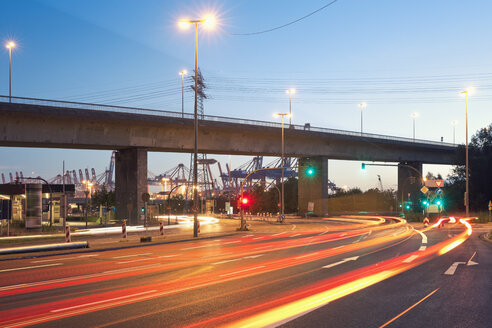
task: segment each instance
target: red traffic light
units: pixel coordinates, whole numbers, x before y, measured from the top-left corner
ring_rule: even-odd
[[[243,205],[244,203],[244,205],[248,204],[249,200],[248,198],[244,197],[243,197],[241,201]]]

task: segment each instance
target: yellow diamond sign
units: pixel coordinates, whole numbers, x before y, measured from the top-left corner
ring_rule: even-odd
[[[425,186],[424,186],[419,190],[424,194],[425,194],[430,190]]]

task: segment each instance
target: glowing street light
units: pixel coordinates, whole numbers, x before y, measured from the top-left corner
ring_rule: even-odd
[[[15,48],[16,44],[12,41],[10,41],[6,44],[6,48],[10,49],[9,50],[9,102],[11,102],[11,71],[12,53],[12,49]]]
[[[282,121],[282,130],[281,136],[282,140],[281,147],[281,164],[282,168],[281,173],[282,171],[281,180],[281,218],[283,221],[284,215],[284,211],[285,207],[284,200],[284,166],[285,168],[284,155],[285,144],[284,141],[284,117],[292,118],[291,117],[291,113],[274,113],[273,116],[279,118],[277,117],[281,117]]]
[[[180,77],[181,75],[182,83],[182,118],[184,118],[184,77],[187,73],[187,70],[182,70],[184,71],[179,72]]]
[[[287,92],[285,93],[289,94],[289,125],[293,124],[292,123],[291,119],[292,115],[291,102],[292,104],[291,98],[292,100],[292,95],[296,93],[296,89],[292,88],[289,89],[285,91]]]
[[[361,102],[363,103],[358,104],[359,109],[360,107],[361,121],[361,136],[363,133],[363,111],[366,106],[367,108],[367,103],[365,102]]]
[[[82,181],[82,182],[85,186],[86,187],[84,192],[85,194],[85,212],[86,230],[88,227],[88,195],[91,194],[91,190],[93,185],[92,182],[91,182],[87,180]]]
[[[198,71],[197,59],[198,45],[198,26],[201,22],[205,28],[211,29],[215,24],[215,19],[211,16],[205,16],[204,18],[199,20],[195,20],[183,19],[179,21],[180,28],[185,29],[189,28],[190,24],[195,24],[195,73],[194,80],[195,84],[194,91],[194,138],[193,183],[194,187],[198,185],[198,174],[197,170],[198,160],[197,158],[198,154],[198,122],[197,101],[198,79],[197,75]],[[193,188],[193,208],[194,218],[193,233],[194,237],[198,237],[198,192],[197,188]]]
[[[469,156],[468,135],[468,95],[474,91],[473,88],[467,88],[467,89],[461,92],[461,94],[464,94],[466,98],[465,102],[466,104],[466,174],[465,172],[466,178],[465,199],[466,215],[468,218],[469,214]]]
[[[416,112],[415,112],[411,114],[411,116],[413,120],[413,139],[415,142],[415,119],[420,115]]]

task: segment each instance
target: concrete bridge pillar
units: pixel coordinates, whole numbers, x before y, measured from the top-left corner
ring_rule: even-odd
[[[319,216],[328,216],[328,157],[322,156],[316,156],[314,157],[307,157],[298,159],[299,172],[298,177],[298,198],[299,214],[303,215],[308,212],[312,212]],[[307,172],[310,167],[312,169],[312,173]]]
[[[116,152],[115,161],[115,187],[116,219],[127,219],[128,225],[135,225],[144,223],[140,216],[141,209],[144,205],[142,198],[142,194],[148,192],[147,169],[147,150],[144,148],[128,148]]]
[[[422,162],[400,162],[398,165],[398,202],[406,201],[411,200],[418,196],[420,192],[420,188],[422,187]]]

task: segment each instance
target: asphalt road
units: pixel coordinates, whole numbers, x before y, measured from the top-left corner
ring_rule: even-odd
[[[117,250],[12,260],[0,262],[0,327],[15,327],[31,325],[41,327],[265,327],[379,327],[386,324],[391,327],[488,327],[492,321],[490,308],[491,294],[492,245],[478,238],[479,231],[468,235],[471,228],[467,222],[417,232],[409,225],[396,219],[346,218],[313,222],[295,221],[268,229],[241,232],[230,236]]]

